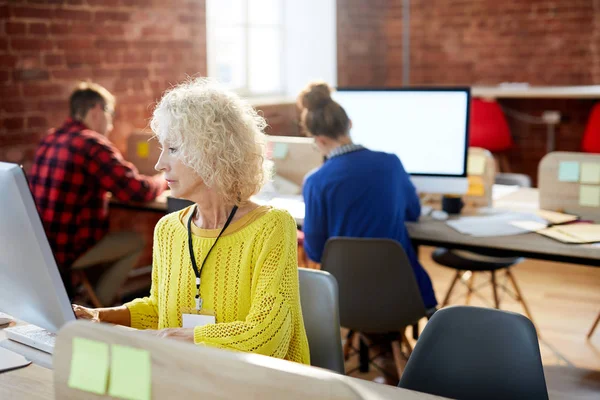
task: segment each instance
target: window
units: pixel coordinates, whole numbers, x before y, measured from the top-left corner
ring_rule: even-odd
[[[284,35],[284,0],[206,0],[207,26],[207,51],[208,75],[215,78],[227,87],[245,96],[278,95],[284,93]]]

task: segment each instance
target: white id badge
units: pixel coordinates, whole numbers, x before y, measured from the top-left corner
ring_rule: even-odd
[[[215,324],[216,320],[214,315],[191,314],[187,313],[182,313],[182,322],[183,328],[190,328],[199,327],[210,324]]]

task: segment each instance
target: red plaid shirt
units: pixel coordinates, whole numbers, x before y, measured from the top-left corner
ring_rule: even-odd
[[[108,231],[108,192],[122,202],[142,202],[154,200],[165,188],[165,181],[160,177],[149,177],[140,175],[134,165],[124,160],[121,154],[105,136],[89,129],[82,123],[69,118],[59,130],[50,130],[49,134],[44,138],[36,152],[34,164],[31,170],[29,182],[41,218],[58,265],[64,272],[82,255],[106,235]]]

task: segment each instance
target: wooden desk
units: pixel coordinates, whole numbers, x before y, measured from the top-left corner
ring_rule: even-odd
[[[44,368],[34,364],[28,366],[17,370],[0,373],[0,399],[54,399],[54,387],[52,370]]]
[[[438,221],[428,218],[424,218],[419,222],[406,224],[414,246],[425,245],[475,251],[501,250],[508,256],[519,256],[529,258],[578,264],[589,266],[600,266],[600,245],[567,245],[535,233],[529,233],[520,235],[489,237],[476,237],[462,234],[447,225],[445,221]],[[513,193],[495,200],[493,205],[497,208],[502,208],[534,212],[538,207],[538,191],[534,189],[521,189]]]

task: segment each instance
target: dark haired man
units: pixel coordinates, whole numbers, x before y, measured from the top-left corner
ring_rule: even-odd
[[[95,292],[88,290],[95,305],[110,305],[142,251],[143,241],[139,235],[127,232],[108,233],[108,192],[122,202],[144,202],[154,200],[166,187],[164,179],[158,175],[151,177],[140,175],[134,165],[124,160],[121,154],[106,136],[111,131],[115,102],[114,96],[103,87],[92,82],[81,82],[70,96],[70,116],[60,128],[52,129],[39,145],[30,175],[30,186],[48,238],[67,289],[72,298],[71,270],[82,271],[90,266],[107,265],[97,283]],[[79,274],[84,280],[84,284],[88,284],[85,274]]]

